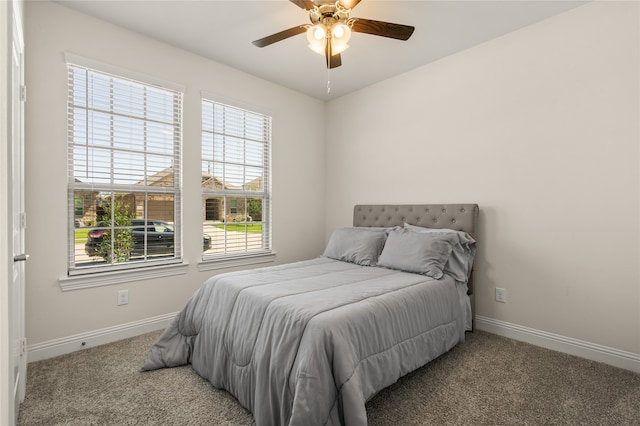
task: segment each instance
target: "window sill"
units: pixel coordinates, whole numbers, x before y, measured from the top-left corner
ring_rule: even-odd
[[[142,268],[108,272],[90,273],[59,278],[59,281],[62,291],[69,291],[95,287],[125,283],[142,280],[166,277],[176,275],[187,274],[188,263],[178,263],[167,265],[146,267]]]
[[[198,263],[198,271],[206,271],[229,268],[241,266],[247,266],[256,264],[269,263],[275,261],[276,253],[272,252],[267,253],[263,253],[230,257],[224,257],[203,259],[202,261]]]

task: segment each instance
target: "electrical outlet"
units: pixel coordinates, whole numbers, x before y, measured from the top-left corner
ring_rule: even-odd
[[[495,301],[498,302],[505,303],[507,302],[506,289],[502,288],[495,288]]]
[[[118,293],[117,305],[125,305],[129,303],[129,295],[128,290],[119,290]]]

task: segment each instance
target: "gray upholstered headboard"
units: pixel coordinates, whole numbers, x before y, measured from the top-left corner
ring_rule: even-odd
[[[353,226],[376,227],[402,226],[404,223],[431,228],[448,228],[467,232],[477,240],[477,220],[480,207],[476,204],[428,204],[408,205],[402,204],[400,205],[356,205],[354,209]],[[472,310],[472,317],[475,318],[474,280],[473,271],[468,283],[468,293],[470,297]],[[475,319],[472,320],[475,326]]]
[[[479,209],[478,204],[428,204],[408,205],[402,204],[400,205],[356,205],[354,209],[353,226],[378,227],[401,226],[405,223],[432,228],[447,228],[466,232],[475,238],[477,229],[477,220]]]

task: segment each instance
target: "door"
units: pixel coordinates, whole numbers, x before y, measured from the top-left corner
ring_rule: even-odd
[[[26,224],[24,194],[24,100],[25,95],[23,83],[23,43],[22,24],[16,2],[12,2],[13,7],[11,17],[13,30],[11,39],[10,104],[9,112],[11,129],[9,142],[11,149],[10,164],[11,168],[9,185],[10,191],[10,225],[12,229],[12,238],[10,242],[10,249],[13,253],[13,269],[12,280],[9,284],[9,313],[11,340],[11,356],[10,365],[13,402],[13,413],[14,421],[18,416],[19,405],[24,400],[25,391],[27,360],[25,330],[25,262],[28,257],[25,253],[25,230]]]

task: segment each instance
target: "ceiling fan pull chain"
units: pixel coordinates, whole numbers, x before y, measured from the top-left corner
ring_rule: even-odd
[[[327,68],[327,94],[329,94],[331,90],[330,83],[330,68]]]

